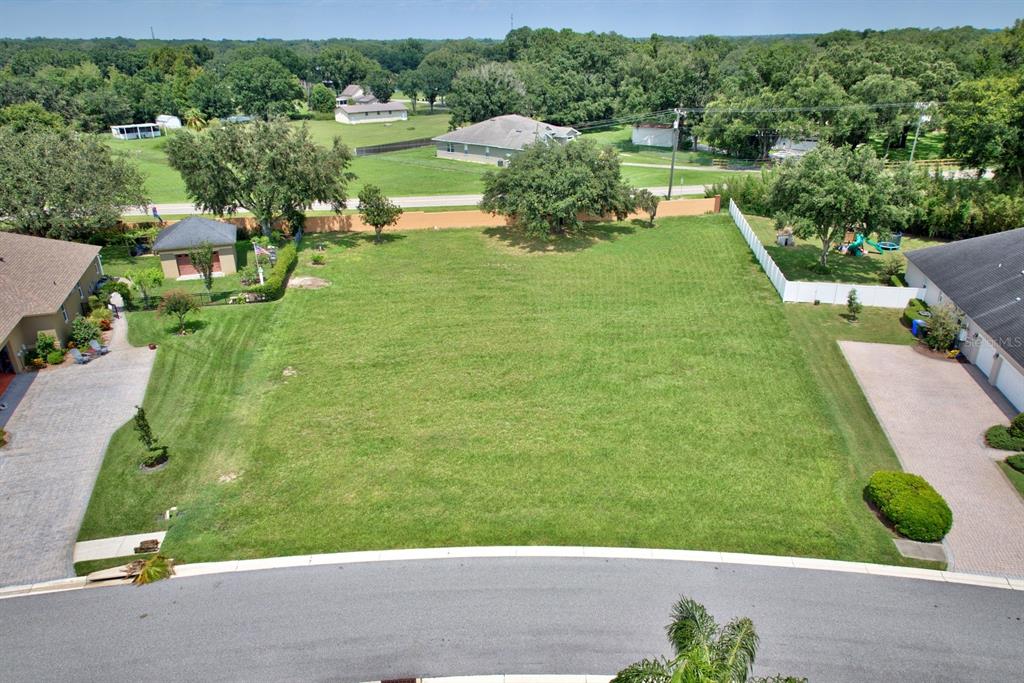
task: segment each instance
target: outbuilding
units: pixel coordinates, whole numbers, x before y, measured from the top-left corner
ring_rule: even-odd
[[[137,124],[129,124],[110,126],[111,132],[114,137],[123,140],[128,140],[144,138],[152,138],[161,136],[161,127],[156,123],[141,123]]]
[[[907,252],[906,278],[909,285],[924,289],[923,298],[931,307],[949,303],[964,313],[961,336],[961,353],[988,378],[988,382],[1002,392],[1017,411],[1024,411],[1024,228],[1012,230]]]
[[[182,128],[182,123],[179,117],[167,114],[163,114],[156,117],[156,125],[163,129],[173,130]]]
[[[165,277],[176,279],[198,279],[200,275],[192,263],[189,255],[190,251],[205,243],[209,243],[213,249],[213,272],[215,276],[236,273],[236,256],[235,247],[237,231],[236,225],[195,216],[191,216],[169,226],[160,232],[154,242],[152,252],[160,258],[161,266]]]
[[[405,121],[408,117],[408,111],[402,102],[389,102],[387,103],[379,103],[344,105],[338,106],[335,112],[335,119],[340,123],[351,124]]]

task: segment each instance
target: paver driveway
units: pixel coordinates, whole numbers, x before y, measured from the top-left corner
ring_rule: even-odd
[[[990,387],[982,374],[973,366],[928,356],[911,347],[843,341],[839,345],[906,470],[923,476],[944,496],[953,512],[954,525],[945,540],[953,570],[1024,576],[1024,502],[995,462],[1009,454],[985,446],[983,432],[994,423],[1006,423],[1013,411],[1003,397]]]
[[[125,319],[116,320],[108,354],[83,366],[68,366],[16,378],[18,382],[32,381],[6,423],[12,442],[0,452],[0,586],[30,583],[73,575],[72,553],[77,536],[108,441],[115,430],[132,417],[134,406],[142,401],[155,354],[146,347],[134,348],[127,343]]]

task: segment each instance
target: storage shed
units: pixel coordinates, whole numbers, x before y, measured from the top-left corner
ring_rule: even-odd
[[[166,278],[183,279],[198,279],[200,276],[189,256],[189,252],[205,242],[210,244],[214,249],[213,271],[215,276],[236,273],[236,258],[235,247],[237,231],[236,225],[195,216],[191,216],[169,226],[160,232],[154,242],[152,250],[160,259],[163,272]]]

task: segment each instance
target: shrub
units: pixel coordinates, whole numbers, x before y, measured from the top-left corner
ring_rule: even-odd
[[[5,430],[2,428],[0,428],[0,446],[1,446],[5,445],[7,436]]]
[[[248,288],[246,291],[262,295],[267,300],[279,299],[284,293],[289,276],[297,261],[297,253],[294,243],[290,242],[278,250],[276,262],[269,275],[265,277],[264,285],[256,285]]]
[[[1024,452],[1009,456],[1008,456],[1005,461],[1009,466],[1020,473],[1024,474]]]
[[[1024,436],[1020,437],[1014,436],[1011,432],[1011,428],[1001,425],[995,425],[987,430],[985,434],[985,440],[988,446],[999,450],[1016,451],[1024,451]]]
[[[1014,417],[1008,430],[1012,437],[1024,439],[1024,412],[1021,412]]]
[[[954,348],[961,325],[958,311],[951,304],[944,304],[932,310],[926,330],[925,341],[929,348],[936,351],[948,351]]]
[[[90,312],[90,318],[100,323],[104,321],[111,322],[113,319],[113,312],[107,308],[98,308]]]
[[[99,324],[94,320],[84,317],[78,317],[72,322],[70,336],[71,340],[75,343],[77,347],[87,347],[90,340],[97,339],[100,337],[101,329]]]
[[[883,283],[892,283],[900,281],[905,269],[905,261],[903,256],[895,253],[890,253],[883,257],[882,272],[882,279]],[[894,286],[903,286],[901,284]]]
[[[324,254],[318,252],[313,255],[310,262],[314,265],[324,265],[326,260]]]
[[[105,305],[109,304],[113,293],[119,293],[123,301],[124,307],[130,309],[132,304],[131,287],[126,283],[115,280],[112,280],[105,283],[99,290],[99,299]]]
[[[939,541],[948,533],[952,525],[952,513],[942,496],[921,477],[910,473],[889,471],[878,471],[872,475],[865,489],[865,497],[876,506],[894,526],[897,532],[910,539],[925,542]]]
[[[194,312],[198,312],[200,308],[194,297],[187,291],[180,289],[174,289],[165,293],[157,309],[158,315],[165,316],[173,316],[177,317],[179,325],[179,334],[185,334],[185,320],[188,314]]]
[[[64,359],[64,355],[63,351],[59,350],[55,350],[50,352],[46,356],[46,360],[48,364],[53,365],[58,365],[62,363]]]
[[[57,345],[55,337],[44,332],[38,332],[35,350],[36,356],[44,358],[57,349]]]
[[[137,585],[142,585],[151,583],[168,578],[174,574],[173,565],[173,560],[162,555],[158,554],[142,562],[140,566],[138,575],[134,578],[133,583]]]
[[[705,197],[721,196],[722,206],[727,208],[730,198],[745,212],[765,216],[771,216],[773,212],[768,200],[769,176],[768,172],[759,173],[737,173],[731,174],[728,183],[715,183],[707,187],[705,191]]]
[[[853,321],[857,319],[863,308],[863,305],[860,301],[855,288],[851,288],[848,295],[847,306],[849,320]]]
[[[914,319],[923,319],[921,313],[930,310],[928,305],[922,299],[913,299],[908,304],[904,311],[902,320],[907,327],[911,326]]]

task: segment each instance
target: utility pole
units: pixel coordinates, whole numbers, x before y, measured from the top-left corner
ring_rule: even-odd
[[[923,113],[928,108],[928,103],[917,103],[914,107],[921,112],[918,117],[914,140],[909,160],[912,164],[913,161],[922,122],[930,121],[930,117]]]
[[[675,120],[673,126],[673,143],[670,175],[667,195],[667,199],[671,200],[672,194],[676,156],[678,145],[680,118],[683,113],[681,108],[675,108]]]

